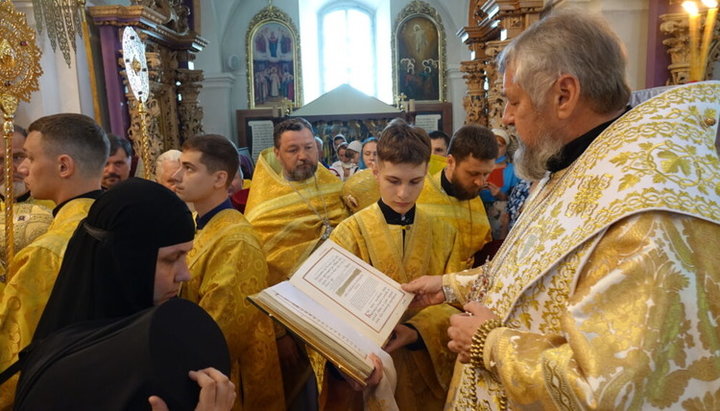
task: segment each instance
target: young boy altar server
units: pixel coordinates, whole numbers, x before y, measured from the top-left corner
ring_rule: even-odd
[[[411,126],[402,121],[394,120],[383,132],[377,146],[377,160],[374,173],[379,185],[381,199],[345,220],[331,233],[331,239],[398,282],[406,282],[422,275],[438,275],[464,268],[460,259],[455,228],[428,214],[414,204],[423,188],[431,153],[430,139],[423,129]],[[390,340],[384,348],[392,357],[397,373],[395,400],[400,410],[421,409],[441,409],[447,393],[455,356],[447,349],[447,323],[450,315],[458,313],[454,308],[444,304],[433,309],[410,313],[407,321],[397,325]],[[360,395],[352,395],[349,385],[330,367],[325,367],[326,372],[319,378],[322,382],[321,403],[326,409],[359,409],[363,405]]]

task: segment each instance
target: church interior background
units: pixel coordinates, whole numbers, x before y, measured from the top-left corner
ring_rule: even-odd
[[[107,131],[139,141],[140,119],[137,102],[128,88],[121,43],[123,27],[135,27],[145,45],[150,88],[148,128],[153,155],[177,146],[185,139],[200,132],[224,135],[242,146],[251,138],[244,134],[248,119],[274,119],[297,110],[346,81],[390,107],[405,115],[435,110],[443,116],[448,133],[467,122],[499,126],[503,102],[493,60],[502,47],[540,17],[544,0],[188,0],[76,1],[14,0],[13,5],[27,16],[28,25],[40,30],[35,39],[41,51],[39,89],[18,107],[14,122],[24,127],[40,116],[63,112],[78,112],[95,117]],[[578,7],[604,15],[628,49],[627,77],[633,90],[683,83],[689,80],[688,14],[683,11],[680,0],[565,0]],[[440,72],[428,88],[415,90],[416,99],[398,101],[400,82]],[[718,32],[717,24],[709,48],[706,78],[720,78]],[[435,54],[428,61],[400,60],[399,55],[425,49]],[[66,15],[53,14],[52,4],[65,5]],[[703,25],[705,9],[701,8],[700,21]],[[357,117],[372,124],[372,117]]]

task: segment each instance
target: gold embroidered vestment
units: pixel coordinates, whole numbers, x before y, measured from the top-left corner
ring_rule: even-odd
[[[674,88],[638,106],[610,125],[571,166],[543,181],[493,261],[484,267],[493,279],[483,303],[496,312],[508,325],[489,332],[484,352],[485,369],[477,369],[477,381],[470,380],[469,366],[457,365],[446,409],[501,409],[506,398],[511,409],[715,409],[720,403],[720,340],[716,329],[720,313],[720,165],[714,145],[720,102],[720,82],[704,82]],[[456,288],[455,294],[471,299],[472,273],[460,273],[443,280]]]

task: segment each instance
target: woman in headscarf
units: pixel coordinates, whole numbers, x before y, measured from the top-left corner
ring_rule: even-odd
[[[207,314],[194,304],[176,299],[171,303],[160,305],[176,296],[182,282],[190,279],[184,256],[191,250],[195,227],[190,211],[174,193],[159,184],[141,179],[130,179],[109,190],[95,202],[69,242],[54,288],[38,325],[27,357],[30,364],[24,364],[16,396],[16,408],[32,409],[53,404],[53,409],[134,409],[141,405],[147,408],[149,395],[159,394],[176,410],[197,403],[197,387],[187,378],[188,371],[217,364],[226,374],[229,370],[229,358],[222,334]],[[206,399],[225,401],[234,399],[234,389],[228,379],[214,370],[189,374],[201,386],[213,385],[216,390],[211,396],[203,389]],[[151,400],[154,408],[164,406],[157,397]],[[229,387],[233,397],[221,397]]]
[[[369,169],[373,167],[376,160],[377,152],[377,138],[373,137],[369,137],[362,141],[361,155],[361,159],[359,165],[359,170]]]

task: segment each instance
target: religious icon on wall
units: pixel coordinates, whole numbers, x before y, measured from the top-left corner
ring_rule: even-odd
[[[273,6],[268,6],[256,15],[251,21],[247,35],[248,77],[248,95],[250,108],[271,107],[279,107],[288,100],[297,108],[302,104],[299,41],[296,28],[287,14]]]
[[[425,2],[415,0],[403,9],[396,19],[393,32],[393,70],[394,96],[404,94],[405,98],[421,101],[445,101],[446,78],[445,80],[446,52],[445,35],[439,15],[435,9]]]

